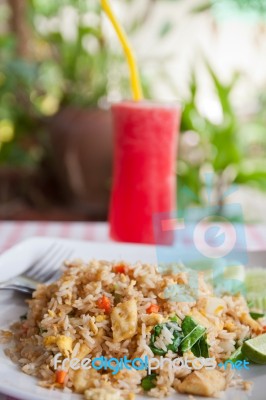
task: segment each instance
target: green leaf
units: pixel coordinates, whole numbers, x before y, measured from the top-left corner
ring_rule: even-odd
[[[163,324],[157,324],[153,329],[151,336],[150,343],[149,345],[152,351],[155,355],[159,355],[162,356],[166,354],[166,351],[162,349],[157,348],[154,343],[155,343],[157,336],[158,338],[162,330]]]
[[[232,118],[235,118],[235,114],[233,108],[230,98],[231,93],[234,88],[240,77],[240,73],[236,72],[233,76],[230,83],[228,84],[224,84],[219,78],[212,67],[206,59],[205,60],[205,64],[208,70],[214,84],[220,103],[223,110],[224,115],[228,115]]]
[[[156,387],[156,383],[153,381],[156,381],[157,375],[158,374],[153,373],[149,375],[148,375],[141,380],[141,385],[144,391],[148,391]]]
[[[194,7],[189,11],[192,13],[196,13],[194,14],[205,12],[211,10],[212,6],[213,6],[212,1],[206,1],[201,4]]]
[[[209,356],[209,346],[207,342],[207,336],[205,333],[205,335],[201,337],[197,343],[191,348],[191,350],[196,357],[201,357],[208,358]]]
[[[172,344],[169,344],[167,347],[167,349],[173,351],[171,352],[177,353],[178,351],[179,346],[183,338],[183,336],[180,332],[180,331],[175,330],[173,333],[174,338]]]
[[[245,359],[244,355],[243,355],[241,350],[242,346],[241,346],[233,352],[228,360],[232,361],[233,363],[239,360],[243,360]]]
[[[179,346],[183,338],[183,334],[182,333],[179,329],[180,329],[178,323],[170,321],[172,322],[170,323],[159,324],[154,327],[152,332],[149,346],[153,353],[156,355],[164,356],[167,352],[169,349],[173,352],[177,353],[178,351]],[[167,346],[167,351],[164,350],[156,347],[155,344],[156,340],[160,335],[164,326],[168,329],[172,329],[176,324],[176,329],[173,330],[173,338],[174,336],[172,343]]]
[[[176,324],[181,324],[181,320],[177,315],[173,315],[175,316],[170,317],[170,321],[173,322],[178,323]]]
[[[206,328],[196,323],[192,317],[188,316],[186,316],[183,321],[181,326],[183,333],[185,336],[181,343],[180,348],[182,352],[183,353],[193,349],[192,348],[205,333],[206,332]]]
[[[166,21],[162,26],[159,32],[159,37],[162,38],[166,36],[173,28],[173,23],[169,21]]]
[[[250,312],[250,316],[255,320],[260,319],[258,318],[262,318],[266,315],[264,313],[252,312]]]

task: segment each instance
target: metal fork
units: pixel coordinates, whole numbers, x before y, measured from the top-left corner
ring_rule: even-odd
[[[62,272],[60,268],[63,264],[64,261],[70,258],[74,251],[67,246],[59,242],[57,243],[55,242],[50,245],[46,251],[44,255],[40,256],[38,260],[26,270],[23,274],[9,280],[5,282],[0,283],[0,290],[15,290],[15,291],[30,295],[36,290],[38,284],[43,283],[49,283],[59,278]]]

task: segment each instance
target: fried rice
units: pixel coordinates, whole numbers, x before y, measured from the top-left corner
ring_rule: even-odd
[[[64,272],[59,280],[49,285],[39,285],[32,298],[28,301],[28,312],[23,320],[14,324],[9,331],[2,332],[2,338],[9,342],[5,352],[21,369],[24,373],[37,377],[41,386],[84,394],[87,400],[110,400],[115,399],[134,400],[136,395],[144,393],[151,397],[160,398],[169,396],[177,392],[212,396],[225,389],[236,381],[230,368],[225,370],[217,367],[213,371],[188,369],[184,367],[172,371],[166,363],[156,371],[156,378],[149,389],[144,391],[142,383],[147,374],[146,370],[124,369],[115,374],[108,370],[84,369],[72,370],[68,365],[62,381],[58,381],[54,363],[56,354],[61,353],[63,357],[82,359],[86,357],[92,359],[101,357],[121,359],[125,356],[129,359],[149,357],[160,358],[152,350],[150,345],[155,326],[162,325],[174,316],[181,322],[188,316],[192,316],[196,322],[206,329],[209,357],[213,357],[217,363],[224,362],[244,340],[259,335],[262,330],[260,323],[251,319],[245,299],[240,295],[224,295],[219,298],[215,297],[211,288],[205,281],[203,272],[198,275],[199,280],[197,297],[194,301],[182,302],[166,298],[166,289],[172,285],[184,286],[189,291],[188,273],[185,268],[171,268],[162,275],[155,265],[137,263],[133,265],[123,262],[119,263],[95,260],[85,263],[79,260],[66,263]],[[195,357],[191,351],[184,354],[170,350],[166,346],[173,336],[165,324],[164,335],[157,338],[155,345],[166,350],[164,357],[173,360],[178,357]],[[249,385],[242,384],[245,389]]]

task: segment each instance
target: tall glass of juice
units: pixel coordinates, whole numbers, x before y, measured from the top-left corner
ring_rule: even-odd
[[[162,104],[154,102],[142,101],[137,102],[131,101],[125,101],[112,105],[112,111],[114,138],[114,160],[112,190],[109,219],[110,223],[110,234],[112,239],[119,241],[139,243],[155,243],[154,230],[154,214],[170,212],[176,209],[176,172],[177,144],[180,116],[180,107],[176,104]]]

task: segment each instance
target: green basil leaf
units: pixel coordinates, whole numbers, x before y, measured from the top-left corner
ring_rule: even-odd
[[[252,312],[250,312],[250,316],[255,320],[260,319],[258,318],[262,318],[266,315],[264,313]]]
[[[188,316],[186,316],[183,321],[181,326],[182,328],[183,333],[185,336],[182,341],[180,345],[180,350],[181,348],[182,353],[189,351],[199,340],[205,333],[206,332],[206,328],[196,323],[192,317]]]
[[[158,349],[154,344],[156,340],[156,339],[160,334],[162,330],[162,324],[159,324],[154,327],[151,335],[150,344],[149,346],[154,354],[156,355],[160,355],[162,356],[166,354],[167,353],[166,351],[162,349]]]
[[[179,332],[174,331],[173,336],[174,334],[174,339],[172,343],[167,346],[167,349],[173,351],[171,352],[177,353],[178,351],[179,346],[183,338],[183,334],[182,336]]]
[[[159,324],[154,327],[152,333],[150,341],[150,345],[149,345],[153,353],[156,355],[164,356],[167,352],[169,349],[173,352],[177,353],[178,349],[179,346],[183,338],[183,334],[180,330],[179,325],[175,322],[177,321],[171,321],[171,325],[170,323]],[[173,340],[171,344],[167,345],[167,350],[160,349],[155,346],[155,342],[157,338],[161,333],[163,328],[163,326],[165,326],[169,329],[170,329],[174,328],[173,333]]]
[[[191,350],[196,357],[201,357],[208,358],[209,356],[209,346],[207,342],[207,336],[206,334],[200,338],[191,349]]]
[[[154,381],[156,380],[157,374],[153,373],[154,374],[148,375],[141,380],[141,385],[143,389],[143,390],[148,391],[151,389],[156,387],[156,383]]]
[[[158,355],[163,356],[168,352],[166,351],[158,348],[153,345],[149,344],[151,345],[149,346],[152,351],[154,355]]]
[[[198,325],[192,317],[188,316],[186,316],[182,322],[181,326],[183,333],[185,336],[189,334],[194,328],[198,326]]]

